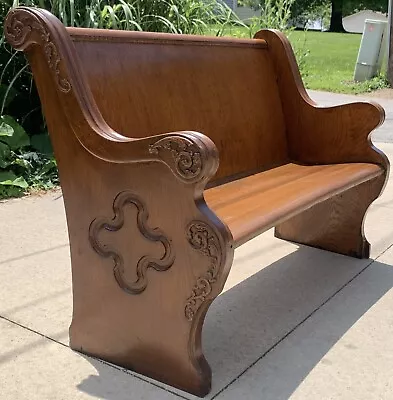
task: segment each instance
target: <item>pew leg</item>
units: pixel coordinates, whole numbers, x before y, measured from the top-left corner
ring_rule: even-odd
[[[74,317],[70,329],[70,348],[76,351],[89,356],[100,359],[143,375],[198,396],[202,397],[210,393],[212,376],[211,369],[202,352],[201,343],[201,334],[204,316],[196,317],[195,326],[187,329],[183,321],[173,319],[164,324],[170,325],[173,333],[171,338],[165,341],[161,339],[162,333],[168,330],[168,326],[163,326],[161,330],[153,320],[160,318],[155,314],[145,317],[153,328],[136,329],[126,328],[128,336],[121,341],[115,339],[119,335],[114,332],[112,340],[109,336],[102,340],[103,330],[117,331],[125,326],[100,326],[101,332],[95,332],[87,327],[86,322]],[[134,319],[135,315],[129,309],[128,318]],[[134,320],[134,324],[139,323]]]
[[[203,354],[201,341],[202,329],[206,313],[211,303],[222,291],[233,261],[233,247],[211,224],[200,221],[192,222],[184,235],[171,235],[173,240],[165,242],[162,235],[157,236],[158,245],[153,248],[151,240],[139,241],[132,253],[129,244],[123,247],[121,258],[124,262],[124,277],[119,276],[119,269],[113,270],[113,257],[103,257],[107,248],[111,248],[110,256],[120,241],[118,235],[113,245],[109,244],[116,227],[108,225],[113,222],[104,220],[92,229],[92,236],[99,238],[92,243],[99,249],[99,254],[89,251],[80,251],[80,246],[71,243],[73,275],[73,318],[70,329],[70,348],[134,371],[201,397],[210,392],[212,375],[211,370]],[[140,250],[142,255],[156,252],[155,262],[162,261],[160,269],[152,267],[141,270],[145,280],[145,285],[134,284],[136,265],[132,254]],[[108,245],[101,250],[96,245],[99,240]],[[100,232],[109,226],[109,232]],[[160,259],[165,248],[166,254]]]
[[[275,227],[275,236],[282,239],[338,253],[357,258],[369,258],[370,254],[370,245],[365,236],[364,231],[364,221],[367,210],[371,204],[380,194],[384,184],[385,176],[381,176],[369,181],[354,187],[323,202],[318,204]]]

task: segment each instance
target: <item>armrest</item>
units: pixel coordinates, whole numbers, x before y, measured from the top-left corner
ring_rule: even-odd
[[[369,162],[383,165],[387,164],[386,156],[374,147],[370,138],[372,131],[384,122],[384,111],[379,105],[365,102],[352,103],[330,107],[319,107],[305,101],[299,104],[296,116],[292,112],[287,122],[288,142],[291,158],[304,163],[319,164],[357,162]]]
[[[218,151],[214,143],[206,136],[200,133],[191,131],[180,131],[138,139],[131,139],[123,137],[123,140],[108,139],[96,132],[92,134],[95,142],[85,141],[83,137],[79,138],[83,146],[91,153],[97,157],[104,160],[115,163],[127,163],[157,161],[163,162],[170,168],[177,178],[186,183],[206,183],[216,172],[219,164]]]
[[[262,30],[254,36],[259,39],[263,39],[267,42],[269,51],[276,73],[287,131],[289,157],[295,161],[310,164],[346,163],[351,162],[367,162],[379,164],[387,170],[389,165],[388,158],[371,144],[370,133],[384,121],[384,110],[380,105],[370,102],[360,102],[330,107],[319,107],[308,95],[303,84],[292,48],[287,38],[280,32],[273,30]]]
[[[84,148],[98,158],[115,163],[127,163],[159,161],[169,166],[177,178],[187,183],[205,182],[215,174],[218,167],[218,151],[213,142],[203,134],[191,131],[170,133],[138,139],[128,138],[116,132],[107,125],[96,104],[73,44],[64,25],[48,11],[36,8],[20,7],[9,12],[4,25],[5,36],[10,44],[16,49],[25,52],[30,62],[52,134],[56,134],[58,113],[63,113],[73,133]]]

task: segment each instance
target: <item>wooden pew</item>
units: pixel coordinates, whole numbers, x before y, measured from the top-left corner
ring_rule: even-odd
[[[16,49],[24,51],[30,63],[38,89],[58,164],[68,224],[72,265],[74,310],[70,333],[70,345],[74,349],[131,369],[200,396],[210,392],[211,371],[201,349],[201,333],[205,316],[211,303],[222,290],[231,267],[235,248],[272,227],[280,238],[359,258],[369,257],[369,244],[364,236],[363,223],[367,209],[380,194],[386,181],[389,167],[387,157],[371,145],[369,133],[383,122],[384,112],[379,105],[365,102],[322,108],[311,101],[304,89],[290,44],[282,33],[263,29],[251,40],[135,32],[66,28],[48,11],[22,7],[10,12],[5,23],[6,38]]]

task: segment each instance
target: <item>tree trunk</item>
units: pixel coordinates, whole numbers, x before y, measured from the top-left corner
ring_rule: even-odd
[[[329,31],[334,32],[345,32],[342,21],[343,15],[343,0],[332,0],[332,11],[331,16],[330,27]]]

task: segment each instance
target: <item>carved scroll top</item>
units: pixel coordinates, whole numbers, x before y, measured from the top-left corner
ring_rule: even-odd
[[[191,140],[187,138],[179,136],[173,136],[169,137],[166,137],[157,141],[149,147],[149,152],[152,154],[159,155],[163,160],[167,162],[180,179],[186,182],[192,182],[199,178],[202,173],[203,165],[202,157],[199,146]]]
[[[66,77],[62,76],[61,69],[61,60],[58,49],[54,43],[48,30],[40,19],[31,12],[23,9],[17,9],[10,12],[5,22],[5,35],[8,42],[15,48],[19,50],[23,50],[31,44],[35,43],[42,46],[47,63],[55,79],[56,84],[59,90],[64,93],[68,93],[71,89],[71,85]]]

